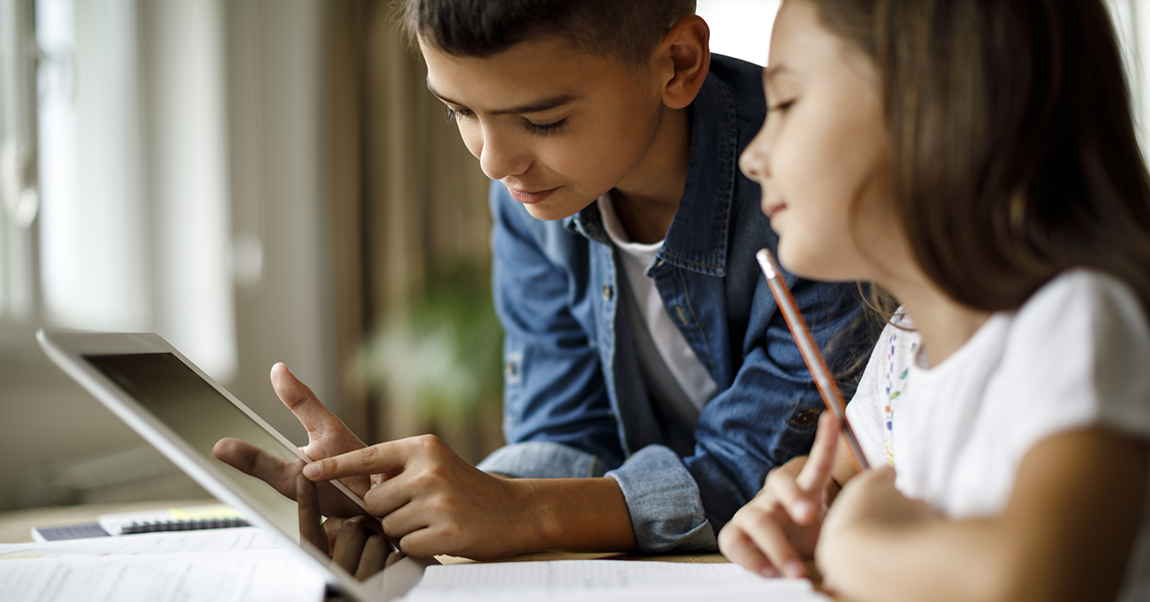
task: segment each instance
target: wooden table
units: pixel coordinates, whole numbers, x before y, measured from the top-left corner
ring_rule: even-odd
[[[98,517],[104,514],[151,511],[155,510],[217,504],[216,499],[206,498],[127,503],[95,504],[38,508],[0,513],[0,544],[32,542],[31,527],[53,527],[95,523]],[[501,561],[539,561],[565,559],[635,559],[701,563],[728,562],[719,553],[678,555],[668,555],[653,557],[619,553],[587,553],[541,552],[521,555]],[[474,562],[468,559],[449,556],[440,556],[436,558],[445,564],[453,564]]]

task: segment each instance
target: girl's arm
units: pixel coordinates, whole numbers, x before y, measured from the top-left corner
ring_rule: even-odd
[[[845,489],[825,522],[816,558],[829,586],[850,600],[1013,601],[1066,601],[1115,600],[1145,508],[1148,462],[1148,443],[1098,426],[1052,436],[1032,448],[1022,461],[1007,508],[999,517],[956,520],[941,519],[921,502],[909,500],[895,491],[893,470],[868,471]]]

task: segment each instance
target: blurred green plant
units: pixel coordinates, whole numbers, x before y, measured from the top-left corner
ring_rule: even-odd
[[[412,403],[417,416],[427,425],[458,426],[474,419],[479,412],[499,405],[502,391],[502,330],[493,308],[490,280],[490,265],[468,261],[460,261],[432,270],[423,291],[410,301],[406,309],[386,318],[366,339],[357,357],[356,366],[368,386],[392,403]]]

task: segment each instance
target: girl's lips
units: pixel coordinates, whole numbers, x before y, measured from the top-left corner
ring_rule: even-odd
[[[778,214],[786,208],[786,204],[780,204],[776,205],[767,206],[763,207],[764,214],[770,219],[774,218]]]
[[[535,204],[541,202],[550,196],[557,188],[533,192],[520,191],[509,187],[508,190],[512,197],[517,201],[524,204]]]

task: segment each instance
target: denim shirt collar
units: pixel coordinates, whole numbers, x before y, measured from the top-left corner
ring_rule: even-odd
[[[736,181],[738,140],[735,106],[727,86],[712,72],[708,76],[691,106],[691,135],[689,167],[683,196],[657,257],[664,262],[684,269],[723,278],[726,272],[727,237]],[[578,213],[563,220],[565,227],[595,241],[609,244],[597,203],[592,203]]]

